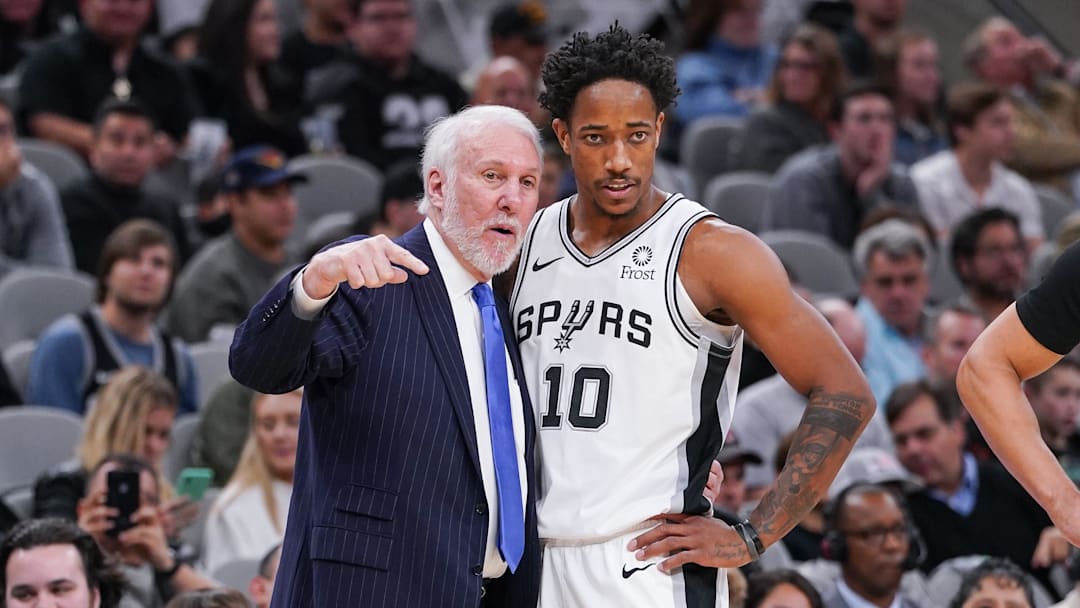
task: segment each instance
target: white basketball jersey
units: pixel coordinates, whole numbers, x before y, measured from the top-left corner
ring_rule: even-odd
[[[712,462],[730,425],[738,385],[742,331],[736,326],[721,326],[709,321],[695,308],[676,272],[684,238],[695,223],[713,215],[697,203],[673,193],[648,221],[596,256],[584,255],[572,240],[568,228],[571,197],[537,213],[525,238],[512,304],[513,317],[537,422],[539,475],[538,508],[540,537],[552,539],[586,539],[610,536],[640,524],[649,517],[666,512],[703,513],[710,507],[701,494]]]

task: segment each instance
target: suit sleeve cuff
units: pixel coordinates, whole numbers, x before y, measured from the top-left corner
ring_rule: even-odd
[[[327,303],[337,292],[336,286],[329,296],[319,299],[315,299],[311,297],[304,291],[302,282],[303,274],[306,268],[296,274],[291,283],[291,289],[292,293],[291,306],[293,314],[302,320],[309,321],[313,320],[323,309]]]

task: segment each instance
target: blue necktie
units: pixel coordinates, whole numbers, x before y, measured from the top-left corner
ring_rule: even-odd
[[[495,306],[494,296],[491,287],[485,283],[479,283],[472,288],[472,295],[480,310],[482,321],[487,403],[498,500],[498,547],[511,572],[515,571],[522,557],[524,548],[524,519],[517,454],[513,428],[503,332]]]

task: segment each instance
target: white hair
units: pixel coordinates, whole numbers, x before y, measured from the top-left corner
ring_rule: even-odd
[[[455,180],[461,151],[467,139],[494,126],[504,126],[518,131],[529,138],[535,147],[539,158],[542,163],[543,155],[540,133],[534,124],[520,111],[506,106],[490,105],[480,105],[467,108],[455,114],[439,119],[428,128],[425,139],[425,145],[422,155],[422,176],[425,187],[425,193],[418,203],[419,212],[426,215],[430,205],[429,197],[426,191],[427,179],[433,169],[441,169],[445,174],[448,185],[452,185]]]
[[[933,263],[933,251],[929,241],[922,230],[903,220],[892,218],[870,227],[857,236],[853,246],[853,258],[858,276],[861,278],[865,276],[871,256],[878,251],[882,251],[891,258],[898,258],[913,254],[921,258],[926,272],[930,273]]]

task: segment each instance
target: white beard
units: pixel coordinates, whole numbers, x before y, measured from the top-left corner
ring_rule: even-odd
[[[445,238],[456,246],[465,260],[484,275],[493,276],[504,272],[512,265],[518,254],[524,236],[520,220],[508,214],[501,213],[491,219],[485,225],[475,226],[468,226],[463,223],[459,210],[459,201],[451,185],[445,197],[445,203],[442,212],[442,228]],[[496,224],[512,224],[515,228],[515,237],[512,243],[501,239],[489,245],[485,237],[490,226]]]

